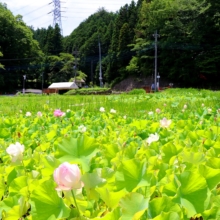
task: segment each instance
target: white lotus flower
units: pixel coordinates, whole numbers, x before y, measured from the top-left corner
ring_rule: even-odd
[[[111,108],[110,113],[111,113],[115,114],[116,112],[116,110],[112,109]]]
[[[12,160],[12,162],[21,161],[23,157],[24,147],[24,145],[22,145],[18,142],[14,143],[16,144],[10,144],[8,148],[6,150],[7,153],[11,156]]]
[[[170,125],[172,121],[170,120],[165,119],[167,118],[162,118],[164,119],[160,120],[160,126],[164,128],[168,128]]]
[[[209,112],[207,113],[209,113],[213,112],[212,111],[211,107],[210,109],[209,107],[207,111]]]
[[[150,136],[146,139],[148,140],[146,140],[149,145],[153,142],[155,142],[159,140],[159,136],[156,132],[155,134],[150,134]]]
[[[100,107],[99,111],[100,109],[100,112],[105,112],[105,108],[104,107]]]
[[[148,115],[153,115],[153,111],[150,111],[149,113],[148,111]]]
[[[82,133],[86,132],[86,127],[84,125],[80,125],[78,128],[78,130]]]
[[[31,116],[31,112],[26,112],[26,116],[29,117]]]

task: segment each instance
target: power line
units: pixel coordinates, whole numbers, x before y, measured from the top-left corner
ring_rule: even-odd
[[[29,23],[39,18],[43,18],[41,17],[46,16],[49,14],[44,14],[42,15],[41,15],[33,19],[26,22],[27,23]]]
[[[49,3],[47,3],[47,4],[40,7],[29,12],[23,15],[23,17],[24,17],[34,12],[39,10],[40,9],[44,8],[44,7],[49,5]]]

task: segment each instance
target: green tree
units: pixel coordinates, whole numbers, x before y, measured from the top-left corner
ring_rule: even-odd
[[[4,92],[9,90],[14,91],[19,87],[22,87],[23,75],[28,74],[30,70],[30,63],[41,58],[43,55],[40,49],[37,41],[33,39],[33,34],[29,27],[26,26],[22,19],[21,15],[14,16],[5,4],[0,4],[0,34],[1,32],[0,43],[1,51],[3,54],[3,60],[1,63],[5,68],[0,70],[0,74],[2,79],[1,82],[2,83],[1,88]]]
[[[112,39],[109,48],[107,56],[103,61],[106,66],[105,75],[108,82],[114,81],[115,82],[119,81],[127,76],[128,72],[126,71],[126,67],[134,54],[129,47],[130,44],[134,43],[135,29],[137,21],[138,15],[137,17],[138,7],[133,0],[130,5],[127,4],[120,8],[115,21],[114,28],[112,34]]]
[[[48,55],[59,55],[63,50],[63,37],[62,37],[60,28],[57,23],[54,28],[52,26],[48,26],[48,28],[47,29],[43,28],[35,30],[32,30],[34,35],[34,39],[36,39],[39,43],[40,47],[45,54]]]
[[[63,51],[62,37],[60,27],[59,28],[58,24],[56,24],[54,29],[53,32],[53,40],[54,50],[54,54],[56,54],[57,55]]]
[[[82,71],[78,70],[75,72],[74,66],[77,58],[77,63],[79,61],[78,58],[74,57],[74,56],[68,53],[60,53],[59,56],[51,55],[53,56],[48,56],[46,61],[48,65],[46,67],[44,71],[45,75],[45,79],[46,79],[48,84],[50,84],[54,82],[67,82],[74,78],[76,77],[81,77],[81,79],[85,79],[87,77],[86,76]]]
[[[90,16],[84,21],[68,36],[63,39],[64,48],[65,52],[72,53],[75,51],[79,51],[80,63],[79,61],[80,68],[82,72],[86,73],[88,81],[92,81],[93,75],[95,80],[98,84],[99,78],[99,72],[98,68],[99,64],[99,48],[98,43],[100,39],[102,54],[102,58],[103,60],[108,51],[112,36],[113,24],[114,20],[116,16],[113,12],[107,12],[104,8],[100,8],[97,12]],[[92,77],[91,72],[94,72]]]
[[[201,44],[201,36],[196,31],[201,28],[197,19],[208,9],[206,2],[194,0],[189,1],[185,0],[181,1],[179,0],[175,1],[169,0],[161,0],[155,1],[148,1],[150,2],[143,1],[141,7],[138,25],[136,29],[136,42],[133,46],[133,50],[136,51],[137,56],[136,65],[137,63],[142,74],[151,75],[154,70],[154,39],[153,34],[157,29],[160,35],[158,46],[158,63],[160,75],[178,81],[180,81],[189,85],[194,85],[198,80],[198,71],[195,62],[196,57],[200,54],[202,49]]]
[[[4,67],[0,62],[0,68],[2,68],[3,70]],[[0,57],[4,56],[3,55],[0,51]]]

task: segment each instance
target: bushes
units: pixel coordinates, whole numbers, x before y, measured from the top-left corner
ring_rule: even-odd
[[[129,95],[133,95],[146,94],[146,91],[143,89],[134,89],[128,92]]]
[[[102,88],[96,87],[98,88],[85,88],[81,89],[71,90],[65,93],[64,95],[95,95],[100,94],[98,95],[105,94],[111,94],[111,89],[107,88]]]

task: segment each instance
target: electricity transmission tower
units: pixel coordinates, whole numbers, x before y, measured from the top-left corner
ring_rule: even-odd
[[[58,24],[60,28],[61,32],[62,35],[63,33],[62,27],[61,16],[61,5],[60,0],[52,0],[54,1],[50,3],[53,3],[54,7],[54,10],[49,13],[53,12],[53,18],[54,16],[53,21],[53,26],[54,28],[56,24]]]

